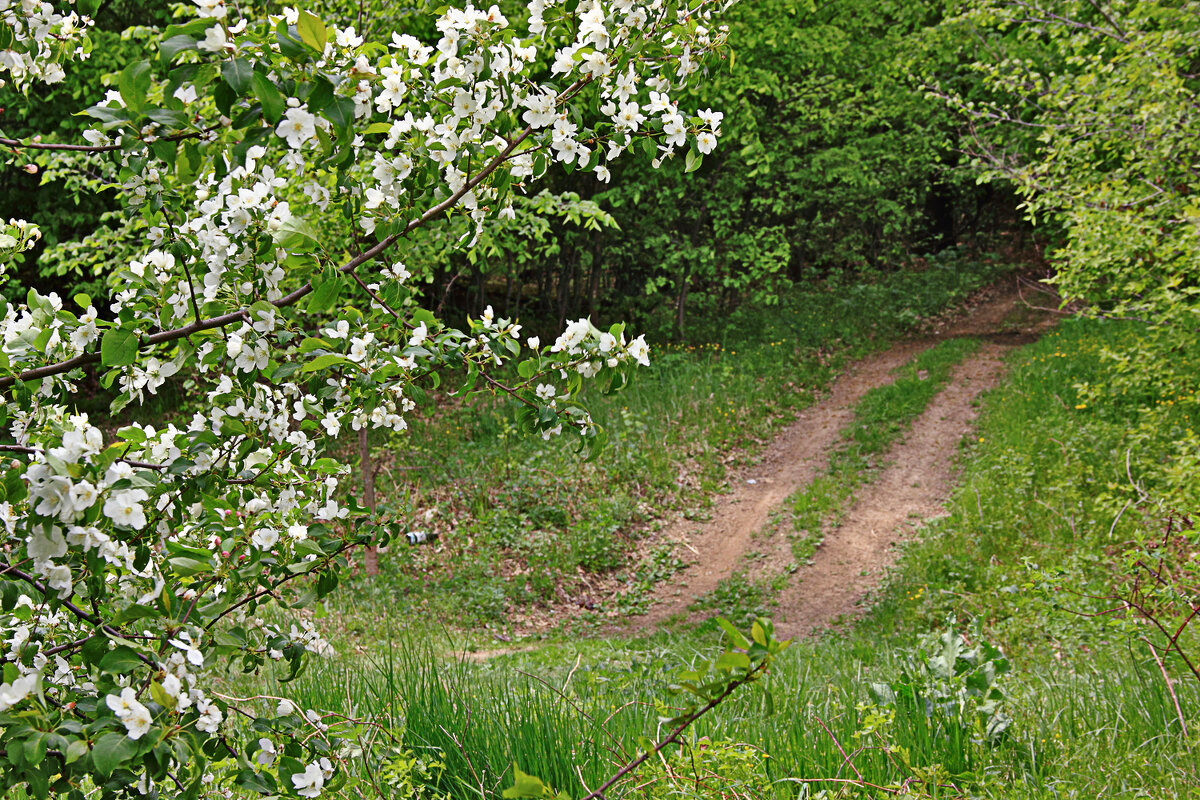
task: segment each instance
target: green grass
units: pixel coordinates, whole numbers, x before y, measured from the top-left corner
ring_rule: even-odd
[[[771,617],[771,600],[777,591],[783,587],[779,585],[773,585],[765,579],[755,579],[742,572],[735,572],[730,576],[719,581],[717,587],[712,591],[696,599],[688,608],[694,611],[702,611],[707,610],[725,617],[740,627],[746,627],[759,617]]]
[[[972,339],[948,339],[918,354],[912,361],[894,371],[894,382],[869,390],[856,405],[851,423],[845,428],[840,446],[831,454],[827,471],[787,500],[784,509],[773,515],[767,526],[773,534],[790,515],[792,562],[781,575],[753,578],[741,571],[721,580],[717,588],[691,604],[690,610],[709,610],[744,625],[759,616],[771,616],[772,598],[787,585],[788,577],[799,565],[810,562],[823,540],[824,534],[852,506],[857,489],[871,481],[883,465],[880,459],[900,438],[949,380],[953,367],[978,349],[979,341]]]
[[[767,755],[753,777],[753,796],[795,797],[796,783],[853,774],[844,754],[854,752],[853,767],[866,783],[896,787],[907,781],[917,797],[922,774],[978,797],[1132,797],[1140,789],[1152,796],[1186,796],[1198,776],[1197,763],[1170,728],[1175,711],[1152,664],[1132,661],[1121,651],[1098,651],[1084,665],[1049,668],[1021,662],[1003,682],[1003,710],[1014,719],[1004,739],[994,746],[976,741],[975,719],[952,711],[929,718],[922,710],[900,708],[890,715],[871,703],[870,683],[895,681],[917,658],[913,643],[887,648],[861,631],[848,638],[795,646],[778,661],[766,683],[734,696],[693,728],[687,740],[746,744]],[[512,763],[576,797],[615,771],[625,754],[636,752],[641,737],[656,735],[660,711],[673,702],[668,688],[676,668],[712,651],[693,635],[628,643],[588,642],[499,658],[484,664],[440,661],[411,640],[399,643],[369,670],[358,665],[318,664],[289,690],[308,708],[350,708],[390,720],[405,749],[446,765],[438,788],[456,798],[497,797],[511,782]],[[1194,706],[1200,701],[1196,686],[1181,686],[1181,700]],[[928,796],[958,797],[959,792],[925,786]],[[664,790],[660,794],[690,793],[685,786]],[[865,789],[847,796],[886,796]]]
[[[1164,404],[1169,398],[1128,392],[1096,401],[1081,392],[1086,385],[1105,385],[1112,362],[1108,355],[1137,348],[1140,333],[1136,326],[1073,319],[1045,338],[1013,355],[1011,378],[988,399],[976,438],[966,450],[966,469],[946,517],[906,554],[902,576],[890,591],[886,613],[935,619],[953,610],[974,616],[987,615],[1007,642],[1085,648],[1104,631],[1081,616],[1052,611],[1052,603],[1092,613],[1103,603],[1069,595],[1050,579],[1057,573],[1069,574],[1083,593],[1102,594],[1129,565],[1122,562],[1124,547],[1157,536],[1168,513],[1198,509],[1195,482],[1182,492],[1171,481],[1170,465],[1178,459],[1177,448],[1200,424],[1200,407],[1193,392],[1189,401]]]

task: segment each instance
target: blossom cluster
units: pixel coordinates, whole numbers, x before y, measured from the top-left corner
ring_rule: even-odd
[[[38,227],[24,220],[14,218],[9,220],[7,224],[0,223],[0,272],[2,272],[5,264],[14,256],[31,248],[41,237],[41,232]]]
[[[19,89],[34,83],[52,84],[62,81],[66,75],[62,62],[87,56],[88,46],[86,33],[93,20],[70,9],[59,9],[54,3],[35,0],[0,0],[0,24],[6,27],[10,40],[5,48],[0,50],[0,75],[7,74]],[[0,77],[1,87],[5,81]]]

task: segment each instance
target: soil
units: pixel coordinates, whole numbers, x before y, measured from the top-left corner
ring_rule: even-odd
[[[1013,347],[1033,341],[1059,318],[1052,310],[1027,303],[1017,282],[990,287],[968,303],[968,311],[936,322],[927,333],[857,362],[835,381],[825,398],[807,409],[767,447],[759,463],[732,476],[733,491],[717,499],[706,522],[679,520],[659,534],[693,557],[692,563],[661,587],[647,615],[630,619],[622,629],[626,633],[648,632],[675,621],[697,621],[708,613],[690,612],[688,607],[740,568],[752,576],[780,575],[794,569],[773,613],[780,637],[805,636],[850,619],[861,609],[863,600],[894,559],[897,546],[925,521],[944,513],[942,506],[953,486],[955,454],[963,437],[971,431],[978,396],[1003,379],[1003,355]],[[942,339],[964,336],[983,338],[983,346],[953,371],[951,379],[885,459],[883,468],[871,483],[861,488],[839,526],[828,532],[809,565],[796,569],[787,536],[775,531],[770,519],[788,497],[823,472],[857,401],[869,390],[892,381],[892,371]],[[746,554],[755,556],[748,569]]]

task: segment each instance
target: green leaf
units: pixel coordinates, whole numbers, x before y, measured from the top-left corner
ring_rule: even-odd
[[[228,84],[223,81],[213,85],[212,96],[219,112],[227,116],[231,116],[233,103],[237,100],[237,95]]]
[[[133,111],[139,111],[144,107],[147,95],[151,82],[150,66],[149,61],[144,60],[129,64],[120,74],[118,80],[118,86],[120,94],[127,108]]]
[[[197,45],[197,40],[192,36],[180,34],[171,37],[163,41],[159,47],[160,58],[163,64],[168,64],[180,51],[196,49]]]
[[[195,154],[195,147],[190,143],[186,143],[178,152],[176,160],[176,174],[179,179],[185,183],[191,182],[194,178],[199,165],[198,158]]]
[[[594,461],[603,453],[608,441],[608,435],[605,431],[601,430],[588,440],[587,445],[587,455],[584,459],[585,463]]]
[[[221,69],[222,76],[226,83],[240,96],[245,95],[251,86],[252,78],[255,74],[249,62],[240,58],[226,62]]]
[[[355,102],[350,98],[335,96],[322,111],[322,116],[334,124],[338,130],[347,130],[354,120]]]
[[[47,747],[46,734],[38,732],[33,734],[26,739],[24,747],[25,751],[24,757],[28,764],[38,764],[44,759]]]
[[[273,125],[277,124],[282,117],[286,106],[286,101],[275,85],[265,76],[256,72],[251,77],[251,84],[254,94],[261,103],[264,118]]]
[[[134,604],[127,607],[111,618],[112,625],[124,625],[135,620],[155,616],[157,612],[152,608],[142,605]]]
[[[33,345],[34,350],[39,351],[44,351],[51,337],[55,332],[53,328],[46,327],[34,340]]]
[[[338,354],[326,354],[320,356],[305,364],[301,371],[305,373],[310,373],[325,369],[331,366],[341,364],[352,363],[349,358]]]
[[[301,39],[304,43],[319,53],[323,53],[328,39],[328,33],[325,25],[319,18],[307,11],[301,11],[297,23],[297,29]]]
[[[237,773],[235,781],[237,786],[248,791],[266,795],[275,793],[276,789],[273,778],[268,774],[256,772],[250,769],[243,769]]]
[[[173,709],[178,702],[176,698],[168,694],[162,686],[156,681],[152,681],[150,685],[150,693],[152,700],[165,708]]]
[[[189,21],[189,22],[177,25],[168,25],[163,35],[165,39],[169,39],[179,35],[185,35],[200,38],[204,38],[207,30],[219,22],[212,18],[197,18]]]
[[[312,85],[305,101],[309,111],[315,113],[320,113],[334,100],[334,86],[329,80],[319,77]]]
[[[715,666],[719,669],[749,669],[751,664],[749,656],[744,653],[732,651],[727,651],[716,659]]]
[[[146,434],[141,428],[134,426],[126,426],[117,430],[117,436],[123,440],[136,443],[140,443],[146,441]]]
[[[299,541],[295,544],[294,548],[297,555],[315,555],[319,557],[326,555],[319,545],[319,544],[309,539]]]
[[[81,655],[85,663],[95,663],[102,658],[107,651],[108,641],[104,636],[98,635],[93,635],[86,641],[81,649]]]
[[[306,308],[310,313],[317,314],[326,312],[333,306],[336,301],[341,282],[339,277],[335,276],[327,280],[314,284],[314,290]]]
[[[107,331],[101,339],[101,356],[102,364],[106,366],[123,366],[133,364],[136,359],[138,347],[138,339],[133,331],[119,328],[115,328]]]
[[[173,130],[177,130],[186,128],[189,120],[186,114],[180,111],[176,110],[157,108],[145,109],[145,116],[161,125]]]
[[[536,777],[523,772],[513,763],[514,785],[502,791],[502,795],[505,800],[518,800],[522,798],[540,798],[554,795],[554,793],[543,781]]]
[[[701,166],[703,162],[703,155],[691,148],[687,153],[685,159],[685,173],[693,172]]]
[[[290,251],[310,251],[318,244],[315,231],[305,219],[293,216],[287,219],[272,233],[272,237],[276,243]]]
[[[298,353],[305,354],[320,349],[324,349],[328,350],[332,347],[331,343],[323,339],[314,337],[308,337],[303,340],[298,348]]]
[[[88,752],[88,748],[87,743],[83,740],[72,740],[65,753],[65,763],[70,764],[76,761]]]
[[[213,565],[209,562],[187,557],[180,556],[168,559],[168,561],[174,568],[176,573],[181,576],[189,576],[205,572],[209,572],[213,570]]]
[[[302,42],[295,39],[292,35],[292,30],[282,18],[276,26],[276,38],[282,54],[295,60],[302,60],[307,58],[309,53]]]
[[[273,373],[271,377],[272,381],[277,382],[285,380],[301,368],[301,364],[297,362],[286,362],[279,365]]]
[[[98,666],[101,671],[112,674],[123,674],[139,667],[142,663],[136,651],[129,647],[123,645],[115,648],[104,655]]]
[[[741,633],[726,619],[722,617],[717,617],[716,621],[729,638],[732,646],[742,649],[748,649],[750,645],[749,640]]]
[[[137,742],[120,733],[108,732],[99,737],[92,748],[92,761],[97,771],[104,777],[111,775],[115,768],[123,762],[133,757],[137,751]]]

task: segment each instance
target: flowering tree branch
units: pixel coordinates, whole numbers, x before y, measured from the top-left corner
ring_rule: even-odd
[[[125,64],[105,99],[81,112],[93,123],[78,146],[0,138],[0,147],[64,152],[46,157],[113,187],[133,241],[118,244],[104,264],[107,299],[27,291],[21,303],[0,302],[0,452],[15,454],[0,472],[0,524],[9,565],[0,570],[0,628],[14,658],[0,685],[0,731],[13,707],[31,731],[65,731],[61,760],[25,761],[23,740],[0,747],[0,794],[20,784],[37,797],[88,785],[106,798],[133,784],[205,787],[316,797],[346,783],[346,793],[374,790],[341,771],[336,753],[345,730],[325,729],[327,714],[282,703],[274,711],[231,704],[212,690],[225,667],[297,671],[328,647],[314,625],[291,611],[334,590],[351,548],[382,539],[405,519],[362,510],[342,483],[349,472],[333,444],[346,427],[403,434],[426,384],[448,369],[466,377],[460,392],[503,392],[517,401],[521,426],[531,434],[577,436],[594,455],[604,437],[579,397],[587,380],[619,386],[649,357],[645,339],[581,318],[547,344],[487,309],[455,329],[421,306],[403,259],[450,219],[458,247],[469,248],[489,229],[534,206],[513,200],[557,164],[609,180],[608,164],[643,143],[658,159],[685,152],[692,168],[715,144],[722,116],[708,109],[687,112],[672,98],[725,42],[716,0],[630,0],[533,3],[511,22],[497,8],[451,7],[438,17],[429,42],[399,31],[387,42],[369,42],[300,8],[245,18],[219,0],[194,0],[194,11],[156,36],[157,54]],[[0,66],[19,89],[56,80],[86,48],[88,0],[15,6],[4,22],[17,44]],[[153,425],[79,413],[75,371],[86,366],[112,398],[112,412],[143,403],[175,375],[187,376],[193,395]],[[33,246],[37,227],[14,222],[0,234],[0,262]],[[232,713],[254,718],[255,733],[226,723]],[[519,377],[514,383],[491,374],[508,363]],[[316,739],[291,735],[302,724],[319,733]]]

